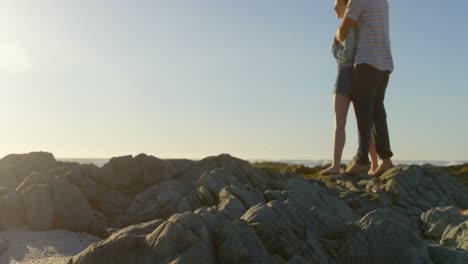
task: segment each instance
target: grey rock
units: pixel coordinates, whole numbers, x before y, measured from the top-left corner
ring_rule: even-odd
[[[125,156],[112,158],[112,159],[102,167],[102,172],[99,176],[102,181],[109,186],[116,188],[139,184],[155,184],[163,182],[170,179],[175,175],[176,171],[169,162],[150,156],[144,154],[140,154],[134,158],[131,156]]]
[[[6,228],[4,229],[11,228],[21,226],[25,223],[25,219],[24,210],[20,195],[14,190],[10,190],[3,198],[0,198],[0,228]]]
[[[253,228],[243,221],[241,220],[236,220],[232,222],[230,220],[224,224],[220,234],[220,241],[218,249],[219,263],[233,264],[242,263],[262,263],[266,264],[273,263],[274,261],[257,236]]]
[[[100,196],[97,201],[94,202],[95,206],[108,217],[111,218],[119,216],[124,214],[130,204],[132,200],[125,196],[119,192],[114,190],[110,190]]]
[[[33,152],[26,154],[12,154],[7,156],[0,160],[0,186],[12,188],[16,188],[24,179],[27,176],[32,172],[43,172],[48,171],[58,166],[58,164],[54,157],[51,153],[43,152]]]
[[[94,219],[94,215],[93,210],[87,199],[83,195],[79,189],[73,185],[69,183],[67,179],[63,177],[57,177],[52,185],[53,195],[53,202],[55,209],[58,224],[63,228],[74,231],[87,231]]]
[[[83,194],[89,201],[93,201],[97,200],[99,193],[99,189],[103,188],[99,188],[98,184],[95,180],[97,173],[98,168],[93,165],[79,165],[74,167],[64,175],[68,180],[72,184],[79,188]]]
[[[26,219],[29,227],[33,229],[40,230],[45,230],[50,229],[54,226],[55,220],[55,210],[52,196],[51,187],[48,185],[39,184],[39,185],[32,186],[22,191],[21,195],[23,200]]]
[[[10,243],[7,241],[0,240],[0,255],[4,253],[9,249]]]
[[[197,195],[196,191],[191,191],[179,200],[178,205],[177,203],[176,213],[183,213],[189,211],[193,211],[198,208],[202,207],[202,203],[197,199]]]
[[[186,197],[189,191],[185,189],[183,185],[174,180],[170,180],[158,185],[152,187],[137,195],[131,202],[125,213],[125,216],[127,223],[134,223],[148,221],[156,218],[161,219],[165,219],[169,217],[177,211],[180,203],[183,198],[186,198],[187,203],[192,200]],[[190,203],[185,206],[191,207]]]
[[[0,167],[17,166],[26,166],[35,169],[41,169],[45,168],[47,169],[56,166],[56,161],[54,157],[51,153],[45,152],[33,152],[26,154],[11,154],[6,156],[0,160]]]
[[[232,217],[224,212],[221,212],[211,207],[202,207],[197,209],[196,209],[194,213],[200,216],[207,228],[211,233],[219,233],[220,231],[223,227],[226,222],[231,221]]]
[[[264,191],[264,195],[263,193],[266,202],[269,202],[273,200],[284,201],[288,198],[287,195],[288,194],[284,191],[278,190],[269,190],[271,189]]]
[[[28,175],[16,189],[16,192],[20,193],[24,190],[32,186],[41,184],[50,185],[54,179],[54,175],[48,172],[33,172]]]
[[[211,171],[208,171],[202,174],[199,179],[199,185],[205,187],[213,197],[218,197],[218,193],[220,192],[222,188],[228,185],[240,186],[241,184],[235,176],[229,171],[222,168],[223,169],[215,169]]]
[[[219,211],[224,212],[229,215],[230,215],[232,219],[237,219],[241,217],[244,213],[246,210],[242,202],[233,195],[225,188],[224,188],[220,191],[219,196],[219,198],[220,202],[218,206]]]
[[[227,185],[229,186],[224,186],[222,190],[224,189],[227,192],[239,199],[245,208],[250,208],[255,205],[259,203],[264,203],[265,201],[263,195],[259,192],[255,190],[254,190],[247,185]]]
[[[350,207],[345,203],[336,197],[327,192],[327,190],[320,186],[316,184],[310,184],[302,179],[294,179],[287,182],[286,187],[287,185],[286,195],[290,198],[292,198],[302,205],[300,207],[306,208],[310,208],[314,207],[328,212],[332,215],[334,215],[344,222],[351,221],[355,221],[357,217]]]
[[[152,221],[127,227],[118,231],[105,240],[91,245],[84,251],[70,259],[69,264],[125,264],[130,263],[141,264],[152,263],[149,261],[153,260],[152,253],[146,241],[145,237],[153,231],[165,221],[159,219]]]
[[[199,161],[197,165],[205,167],[212,170],[222,168],[226,172],[228,172],[236,177],[236,178],[240,183],[248,185],[254,188],[262,189],[266,189],[268,184],[268,180],[264,177],[263,173],[255,168],[247,161],[243,160],[233,157],[228,154],[222,154],[217,156],[208,157]]]
[[[71,259],[70,263],[316,263],[465,263],[467,219],[456,208],[468,208],[468,194],[466,186],[460,184],[445,172],[430,166],[397,166],[380,177],[372,178],[364,174],[351,177],[344,175],[326,177],[312,176],[306,179],[292,171],[279,171],[255,168],[249,162],[224,154],[196,161],[184,160],[164,160],[142,154],[135,157],[129,156],[114,158],[102,167],[57,162],[42,155],[43,164],[31,160],[31,156],[12,157],[0,161],[0,184],[3,180],[13,185],[0,190],[0,218],[2,227],[9,227],[20,222],[27,206],[28,223],[42,224],[41,228],[58,227],[108,236],[107,230],[114,233],[106,239],[95,244]],[[30,220],[43,217],[43,204],[48,205],[53,224]],[[423,241],[422,236],[438,240],[439,245],[429,245],[430,241]],[[13,188],[24,194],[24,202]],[[50,184],[53,191],[46,190]]]
[[[444,247],[437,245],[432,245],[429,247],[429,251],[432,261],[436,264],[463,264],[468,263],[468,251],[462,251],[454,250]]]
[[[114,157],[107,163],[102,168],[102,172],[99,176],[101,181],[112,188],[116,188],[124,186],[129,186],[138,183],[143,182],[143,169],[138,162],[138,161],[131,156],[123,156],[121,157]]]
[[[440,244],[445,246],[463,249],[467,251],[468,251],[468,220],[467,220],[455,226],[448,226],[445,230],[441,237]]]
[[[254,228],[257,235],[261,240],[267,250],[272,254],[279,255],[286,259],[291,259],[298,255],[313,263],[329,263],[327,252],[326,254],[313,230],[308,227],[308,222],[302,222],[302,217],[296,217],[293,212],[289,212],[288,208],[284,203],[277,201],[272,201],[267,204],[259,204],[249,209],[241,218]]]
[[[411,229],[409,221],[405,216],[392,209],[379,209],[368,214],[353,225],[354,231],[341,240],[338,254],[340,263],[432,263],[431,259],[428,253],[428,246],[422,239],[418,237],[416,230]]]
[[[216,257],[212,239],[208,229],[201,218],[196,214],[188,212],[187,213],[174,215],[164,223],[159,226],[155,231],[147,236],[146,240],[156,257],[156,259],[164,263],[193,263],[195,260],[200,263],[216,263]]]
[[[460,209],[454,206],[450,206],[448,207],[439,207],[431,209],[425,212],[421,215],[421,219],[422,227],[426,236],[430,238],[435,238],[439,239],[442,235],[448,226],[456,226],[463,222],[463,221],[468,220],[468,216],[462,215]]]
[[[137,158],[138,160],[139,158],[143,168],[143,183],[150,185],[161,183],[170,179],[177,173],[176,169],[171,165],[173,164],[163,160],[159,159],[153,156],[139,155]],[[189,166],[186,164],[180,164],[182,165]]]
[[[403,206],[415,206],[425,210],[440,206],[448,206],[452,205],[464,208],[468,208],[468,188],[459,183],[450,175],[446,172],[429,166],[425,167],[417,166],[399,166],[388,171],[383,175],[379,179],[381,185],[385,191],[391,194],[394,203]]]
[[[208,205],[214,205],[217,203],[217,199],[213,197],[213,196],[211,193],[205,186],[202,185],[198,187],[197,192],[197,197],[203,204]]]
[[[0,198],[2,198],[8,194],[11,190],[10,188],[6,187],[0,187]]]

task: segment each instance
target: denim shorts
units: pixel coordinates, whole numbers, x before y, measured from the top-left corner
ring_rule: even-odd
[[[334,92],[334,93],[338,93],[345,96],[350,96],[351,94],[352,78],[353,71],[353,67],[351,65],[350,67],[338,68],[338,72],[335,85]]]

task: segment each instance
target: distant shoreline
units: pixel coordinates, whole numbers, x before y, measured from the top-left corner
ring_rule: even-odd
[[[313,167],[327,164],[331,163],[331,160],[322,159],[312,160],[293,160],[283,159],[285,160],[278,159],[274,159],[270,160],[266,159],[248,159],[246,160],[252,163],[259,162],[272,162],[285,163],[291,165],[297,165],[301,164],[309,167]],[[436,160],[395,160],[394,163],[397,164],[416,165],[431,164],[437,166],[452,166],[457,165],[468,164],[467,160],[450,161]],[[111,159],[97,158],[57,158],[58,161],[67,162],[74,162],[82,164],[93,164],[99,167],[101,167]],[[344,160],[343,163],[345,164],[349,162],[349,160]],[[197,158],[192,160],[197,161]]]

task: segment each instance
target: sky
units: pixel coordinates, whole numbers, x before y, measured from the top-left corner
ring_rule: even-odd
[[[336,64],[329,50],[339,21],[334,14],[333,1],[299,0],[290,1],[276,0],[142,0],[138,1],[50,0],[37,1],[15,0],[0,3],[0,158],[8,154],[43,150],[62,158],[106,158],[123,155],[145,153],[162,158],[199,158],[226,153],[245,159],[331,159],[333,135],[332,91],[336,75]],[[411,1],[389,0],[391,45],[395,64],[385,98],[392,149],[397,160],[468,160],[468,113],[466,103],[468,99],[468,41],[466,26],[467,1]],[[347,139],[343,159],[351,159],[357,148],[356,121],[351,107],[348,118]]]

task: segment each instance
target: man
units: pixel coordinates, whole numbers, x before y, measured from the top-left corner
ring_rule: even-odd
[[[354,105],[358,128],[359,146],[357,154],[347,169],[347,173],[351,174],[369,171],[369,163],[368,152],[372,132],[374,136],[376,148],[381,160],[378,169],[369,173],[373,176],[378,176],[393,166],[391,159],[393,155],[390,145],[384,102],[385,92],[390,74],[393,70],[393,61],[390,48],[389,29],[389,8],[386,0],[351,0],[348,5],[345,16],[336,33],[335,41],[343,41],[352,27],[358,24],[358,38],[355,59],[354,80],[351,95],[351,99]]]

